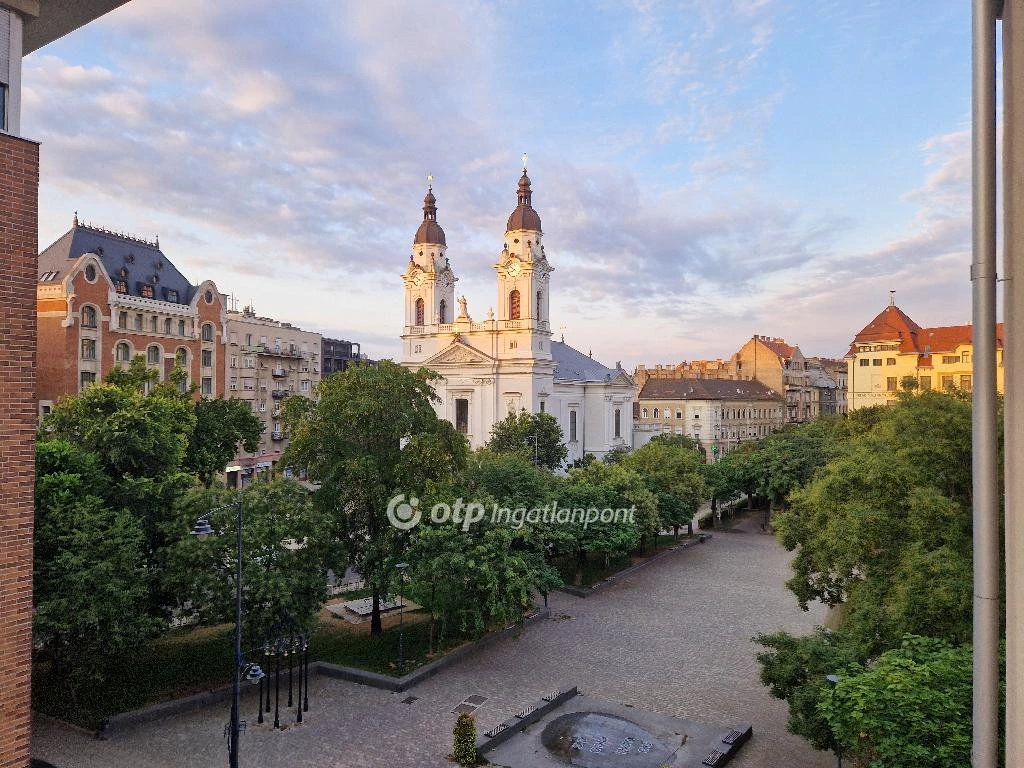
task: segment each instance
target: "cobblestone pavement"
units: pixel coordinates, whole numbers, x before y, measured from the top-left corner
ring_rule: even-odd
[[[759,682],[752,634],[780,629],[802,632],[823,621],[823,609],[801,612],[784,586],[790,557],[771,536],[758,534],[756,521],[745,521],[734,532],[717,534],[712,541],[667,556],[585,600],[558,593],[550,598],[551,619],[531,626],[520,638],[500,643],[454,665],[408,692],[397,694],[319,676],[312,681],[307,722],[278,732],[255,724],[255,696],[243,701],[243,715],[251,724],[241,743],[241,765],[264,768],[341,767],[450,768],[452,709],[470,694],[488,697],[476,714],[479,728],[484,731],[554,688],[574,684],[587,695],[714,725],[754,724],[754,736],[731,765],[741,768],[784,766],[788,768],[828,768],[834,761],[785,731],[786,705],[771,698]],[[227,762],[223,732],[228,706],[218,706],[121,731],[105,742],[42,718],[35,723],[33,754],[62,768],[221,767]],[[411,704],[401,703],[409,695],[419,697]]]

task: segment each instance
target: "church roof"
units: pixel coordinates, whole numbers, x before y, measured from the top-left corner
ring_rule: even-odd
[[[671,379],[650,378],[644,385],[639,395],[638,400],[757,400],[772,401],[782,399],[778,393],[756,380],[732,380],[687,378]]]
[[[563,342],[551,341],[551,348],[552,357],[556,364],[554,375],[555,381],[599,382],[607,381],[617,376],[622,370],[607,367],[589,356]]]
[[[177,303],[189,304],[197,288],[191,284],[163,254],[157,242],[151,242],[80,223],[76,219],[71,229],[39,255],[38,266],[39,282],[62,282],[79,258],[86,253],[96,253],[113,282],[123,280],[128,284],[128,295],[141,295],[141,287],[145,284],[153,285],[155,297],[167,301],[168,290],[177,293]]]
[[[519,181],[517,194],[518,204],[509,217],[507,224],[506,232],[517,230],[525,230],[542,231],[539,214],[532,208],[532,192],[530,180],[525,169]]]
[[[429,244],[446,245],[445,234],[442,228],[437,222],[436,199],[432,192],[432,187],[428,187],[428,191],[424,199],[423,213],[424,217],[414,237],[414,244]]]

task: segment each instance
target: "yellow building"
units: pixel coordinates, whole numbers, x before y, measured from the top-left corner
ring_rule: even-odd
[[[848,397],[850,410],[893,402],[905,381],[912,380],[920,390],[957,388],[970,391],[972,387],[972,325],[922,328],[894,304],[890,304],[855,336],[848,353]],[[1003,323],[997,324],[997,389],[1003,393]]]

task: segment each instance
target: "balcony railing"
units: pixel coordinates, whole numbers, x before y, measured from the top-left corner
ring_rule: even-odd
[[[275,389],[271,391],[271,396],[276,399],[282,399],[286,397],[290,394],[289,390]]]
[[[287,376],[287,371],[283,368],[274,368],[271,373],[272,376],[276,378],[282,378]]]
[[[284,433],[281,431],[276,431],[271,433],[271,439],[274,441],[280,441],[284,439]]]

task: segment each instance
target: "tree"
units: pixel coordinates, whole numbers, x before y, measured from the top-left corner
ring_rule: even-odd
[[[189,437],[183,464],[184,468],[198,476],[202,483],[209,487],[214,476],[223,471],[228,462],[235,456],[240,445],[247,452],[256,452],[264,427],[262,421],[254,414],[246,401],[234,398],[228,399],[221,398],[213,399],[202,398],[194,404],[195,425]]]
[[[487,448],[497,453],[516,453],[525,455],[538,465],[553,470],[559,468],[564,462],[568,452],[564,443],[561,429],[553,415],[544,412],[533,414],[523,409],[517,414],[510,414],[503,420],[494,425]]]
[[[958,768],[971,763],[972,655],[970,646],[952,646],[944,641],[910,635],[904,638],[899,648],[887,651],[869,666],[845,668],[834,689],[821,692],[818,708],[844,752],[859,764],[879,768]]]
[[[326,599],[326,570],[344,568],[346,555],[339,544],[338,523],[312,501],[310,491],[293,479],[281,479],[250,485],[241,492],[223,490],[195,489],[180,500],[168,537],[172,542],[164,551],[163,570],[167,592],[179,596],[178,608],[180,615],[194,615],[204,624],[233,620],[235,600],[234,584],[236,571],[236,505],[241,501],[243,508],[243,575],[244,635],[252,644],[264,641],[284,610],[298,624],[308,626]],[[214,509],[219,510],[208,518],[216,534],[200,540],[190,534],[196,519]]]
[[[140,522],[125,509],[112,509],[106,501],[109,483],[96,456],[64,440],[50,440],[38,444],[35,517],[33,591],[35,613],[33,629],[37,652],[48,659],[53,680],[59,686],[71,705],[142,639],[152,636],[159,626],[148,610],[148,577],[144,556],[145,537]]]
[[[573,555],[576,564],[575,585],[582,585],[584,569],[589,553],[603,554],[606,563],[639,547],[645,537],[656,535],[659,525],[656,497],[649,491],[640,475],[626,467],[595,462],[584,468],[571,470],[568,477],[562,482],[558,496],[558,506],[583,514],[570,516],[568,523],[559,521],[545,527],[545,535],[555,550]],[[621,514],[609,520],[608,516],[592,519],[591,512],[632,510],[630,515]]]
[[[408,532],[395,527],[388,520],[388,503],[400,495],[409,498],[422,493],[428,481],[454,476],[464,468],[467,454],[466,439],[448,422],[437,418],[432,404],[438,399],[430,385],[438,376],[424,368],[413,372],[386,360],[373,367],[355,366],[320,383],[320,401],[295,424],[284,461],[295,468],[306,468],[310,479],[321,484],[313,497],[321,509],[343,522],[344,539],[354,563],[372,590],[371,635],[381,633],[380,599],[389,593],[395,576],[393,566],[408,546]]]
[[[656,497],[661,529],[671,528],[677,538],[680,526],[689,525],[708,492],[703,475],[701,458],[690,439],[679,436],[664,436],[681,439],[664,440],[659,436],[640,448],[633,451],[622,460],[621,465],[627,469],[635,471],[643,480],[646,486]]]

